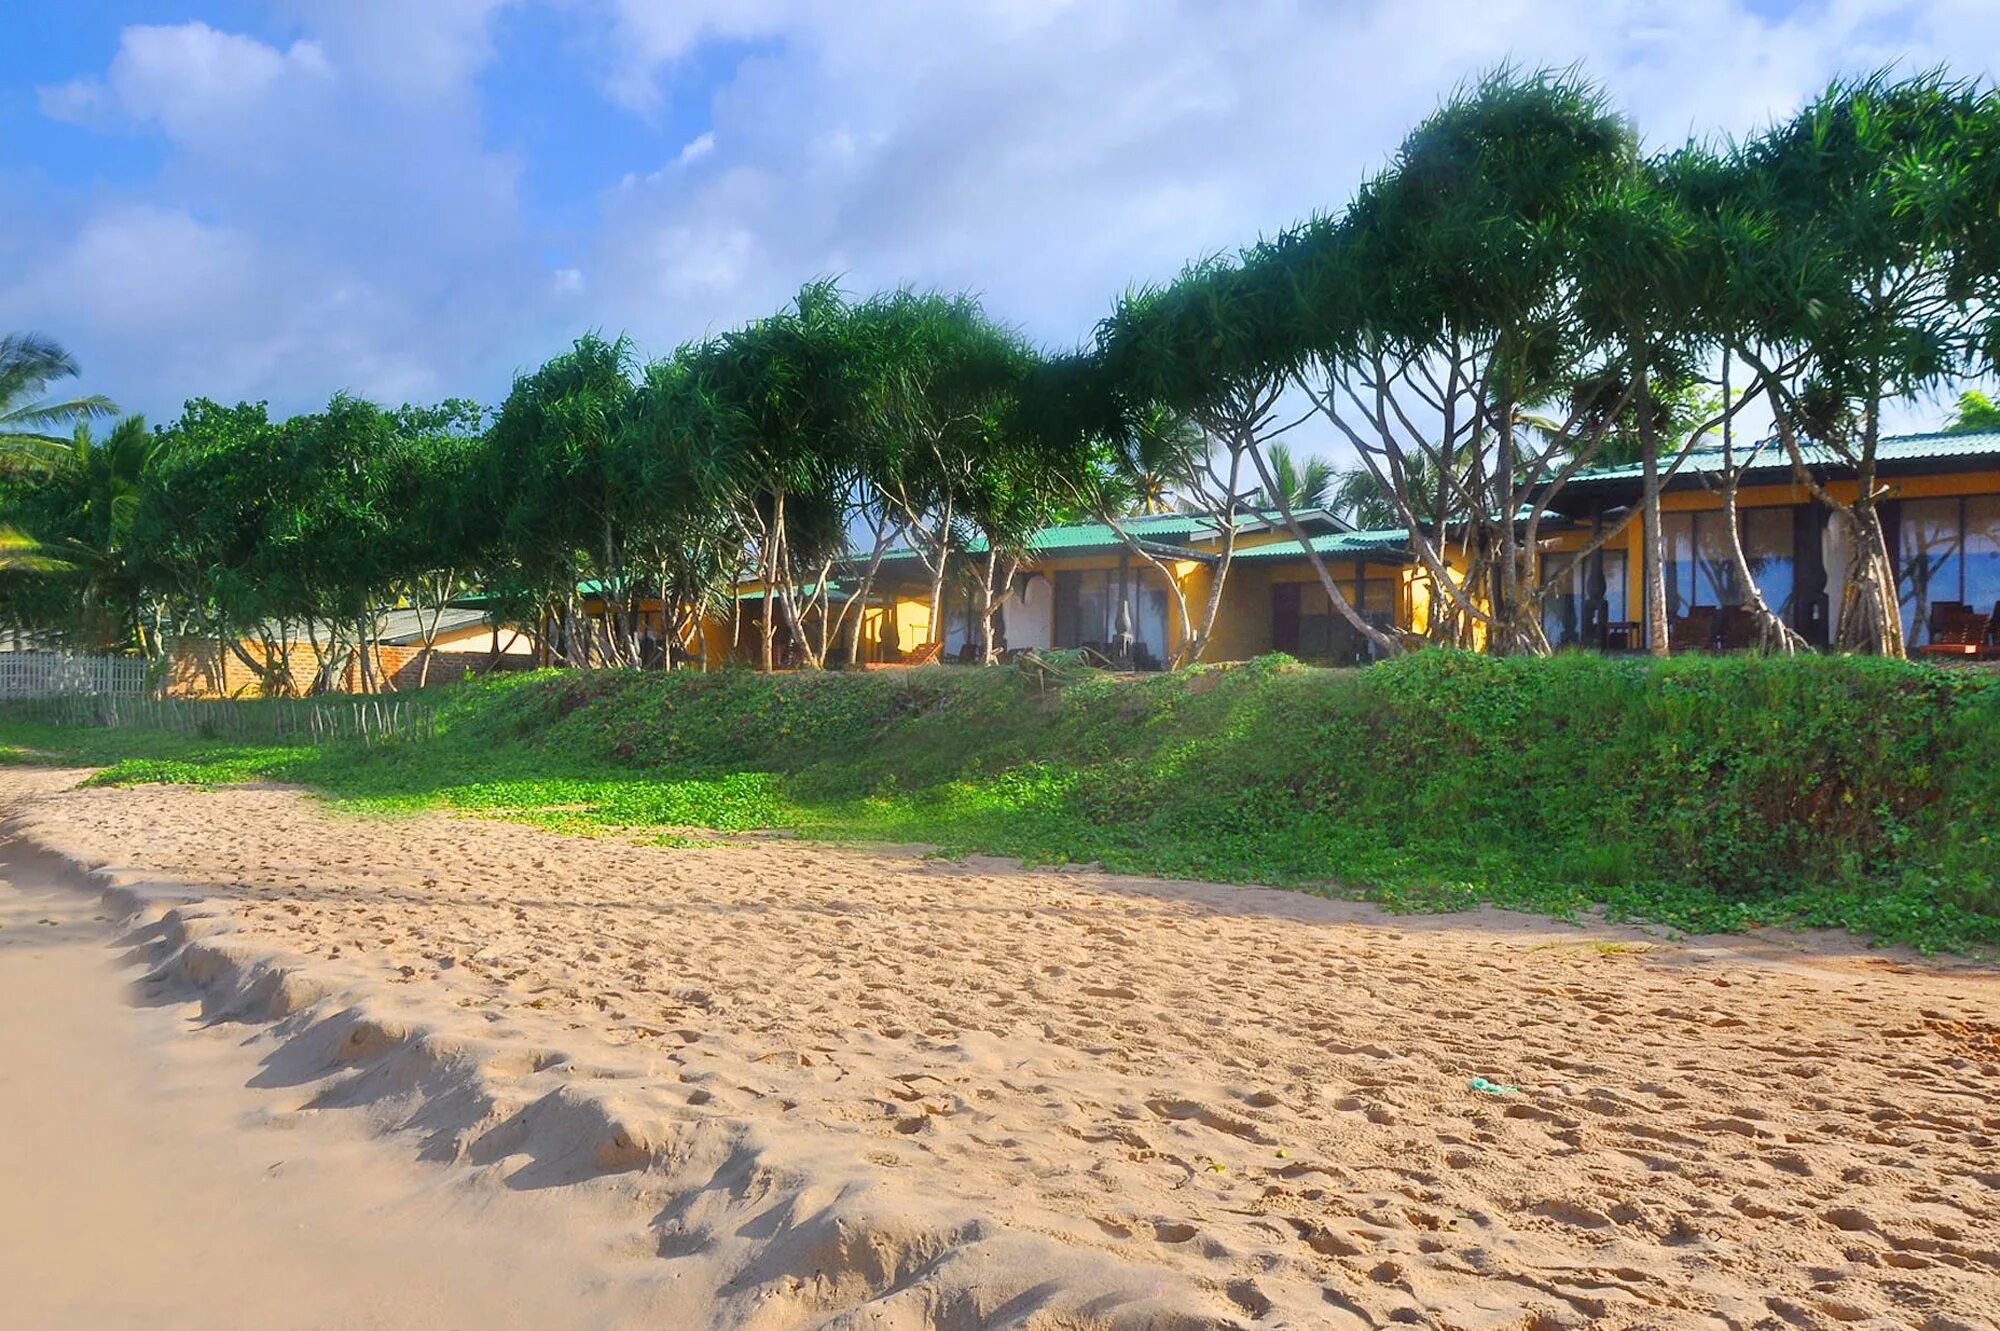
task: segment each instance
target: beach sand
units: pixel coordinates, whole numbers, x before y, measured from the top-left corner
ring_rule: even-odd
[[[652,1274],[563,1325],[780,1328],[1429,1327],[1992,1328],[2000,1315],[2000,978],[1823,938],[1667,939],[1491,912],[1407,918],[1298,893],[1151,881],[755,838],[688,849],[449,817],[359,818],[281,789],[74,789],[79,773],[0,772],[0,802],[18,837],[96,871],[132,947],[155,959],[154,1002],[190,992],[255,1051],[262,1112],[347,1118],[451,1189],[514,1193],[569,1214],[601,1262],[603,1215],[621,1213]],[[33,1223],[17,1190],[0,1186],[0,1224]],[[19,1000],[0,1007],[0,1030],[41,1017]]]
[[[336,1331],[417,1326],[474,1330],[648,1324],[658,1266],[624,1208],[579,1197],[515,1193],[492,1176],[434,1169],[375,1140],[355,1116],[313,1111],[260,1085],[256,1041],[240,1025],[193,1022],[180,1002],[128,1002],[111,924],[92,897],[14,866],[0,889],[0,1324],[14,1331]]]

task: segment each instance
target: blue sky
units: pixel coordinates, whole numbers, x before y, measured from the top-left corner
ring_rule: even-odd
[[[1450,86],[1498,62],[1584,66],[1657,143],[1756,128],[1838,73],[1894,62],[1991,77],[2000,36],[1997,0],[825,0],[78,0],[13,6],[0,56],[0,325],[55,335],[83,361],[86,387],[160,418],[196,394],[307,409],[342,388],[390,401],[503,396],[509,380],[588,328],[631,332],[650,354],[770,309],[811,277],[838,273],[857,292],[902,284],[975,290],[996,314],[1052,346],[1075,343],[1129,283],[1169,278],[1185,261],[1246,242],[1318,208],[1336,208]]]

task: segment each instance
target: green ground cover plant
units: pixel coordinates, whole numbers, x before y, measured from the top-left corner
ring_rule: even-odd
[[[433,688],[437,738],[384,744],[257,745],[130,729],[59,728],[0,718],[0,757],[104,766],[99,782],[295,781],[358,811],[437,807],[672,840],[716,832],[787,830],[822,838],[926,843],[945,853],[992,852],[1038,862],[1094,861],[1116,871],[1274,884],[1374,900],[1396,910],[1445,910],[1485,903],[1570,917],[1590,909],[1697,933],[1771,924],[1839,926],[1878,941],[1983,953],[2000,939],[2000,675],[1857,657],[1497,658],[1435,650],[1359,671],[1304,668],[1282,657],[1138,678],[1078,671],[1051,688],[1016,670],[948,668],[858,673],[537,672]]]

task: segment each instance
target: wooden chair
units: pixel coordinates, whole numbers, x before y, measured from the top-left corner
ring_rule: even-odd
[[[1712,650],[1717,637],[1719,608],[1711,606],[1691,606],[1684,614],[1671,621],[1669,628],[1669,647],[1672,652]]]
[[[1957,617],[1961,617],[1972,612],[1972,607],[1967,603],[1955,601],[1931,601],[1926,616],[1926,625],[1929,635],[1934,637],[1946,623]]]
[[[1935,618],[1931,641],[1918,648],[1920,655],[1959,659],[1976,658],[1989,653],[1988,639],[1994,620],[1993,614],[1964,612]]]
[[[1756,617],[1746,605],[1723,606],[1719,614],[1715,636],[1715,643],[1718,649],[1725,652],[1751,649],[1757,645],[1759,633]]]
[[[923,643],[902,656],[902,664],[909,666],[920,666],[936,663],[941,653],[943,644],[934,641]]]

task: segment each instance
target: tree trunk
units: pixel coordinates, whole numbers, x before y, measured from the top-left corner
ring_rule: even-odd
[[[1498,434],[1494,476],[1495,508],[1500,553],[1497,569],[1494,626],[1497,640],[1492,646],[1499,655],[1533,647],[1522,619],[1519,539],[1515,519],[1516,474],[1518,470],[1513,403],[1502,402],[1494,424]]]
[[[1643,363],[1638,367],[1639,385],[1637,396],[1643,474],[1642,565],[1647,614],[1649,651],[1656,657],[1666,657],[1670,650],[1668,611],[1664,574],[1664,545],[1660,503],[1660,485],[1657,435],[1646,367]]]
[[[1723,509],[1733,568],[1759,627],[1759,639],[1767,646],[1774,646],[1789,656],[1804,644],[1803,639],[1772,610],[1756,583],[1742,542],[1738,492],[1741,471],[1730,471],[1724,484]]]
[[[775,668],[774,651],[775,618],[772,610],[776,594],[777,565],[775,539],[767,532],[762,575],[764,585],[760,608],[761,660],[762,673],[772,674]]]
[[[981,591],[982,659],[983,664],[994,664],[998,659],[998,646],[994,629],[995,620],[1004,607],[1006,596],[1010,594],[1014,577],[1019,565],[1019,559],[1007,559],[1005,575],[1000,572],[1001,560],[990,544]]]
[[[930,601],[930,626],[927,641],[943,644],[946,634],[946,627],[943,621],[943,594],[948,568],[949,557],[951,504],[948,499],[938,528],[935,565],[932,571],[932,583]]]
[[[1176,654],[1175,664],[1178,668],[1197,663],[1211,642],[1214,625],[1218,616],[1225,583],[1232,564],[1236,535],[1232,513],[1222,536],[1217,562],[1211,570],[1209,590],[1203,607],[1199,628],[1182,642],[1182,650]],[[1183,616],[1185,620],[1185,603],[1183,598]]]
[[[1176,656],[1175,664],[1178,668],[1198,662],[1209,646],[1228,574],[1232,564],[1237,534],[1234,518],[1236,512],[1235,493],[1240,474],[1241,450],[1233,447],[1222,516],[1223,526],[1217,563],[1213,568],[1198,631],[1190,637],[1184,637],[1181,650]],[[1175,585],[1176,596],[1181,600],[1184,624],[1186,619],[1185,600]]]

